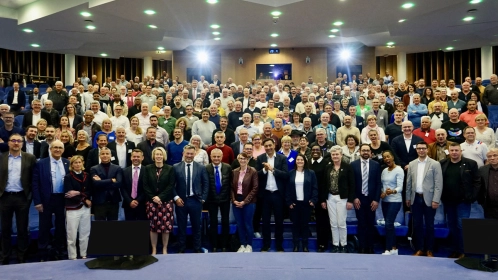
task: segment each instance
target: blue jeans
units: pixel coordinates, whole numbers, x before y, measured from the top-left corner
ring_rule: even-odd
[[[433,251],[434,239],[434,218],[436,213],[436,209],[433,209],[432,206],[428,206],[426,205],[423,197],[416,195],[411,207],[414,231],[415,235],[414,239],[415,247],[416,252],[419,250],[424,251],[424,238],[425,240],[425,249],[429,251]],[[424,236],[424,218],[425,220],[425,239]]]
[[[462,218],[469,218],[471,210],[471,204],[462,202],[463,203],[458,203],[444,202],[444,209],[446,213],[448,225],[452,239],[451,246],[452,250],[459,253],[463,253],[463,245],[462,222]]]
[[[389,250],[396,246],[396,237],[394,223],[397,215],[402,205],[402,202],[382,202],[382,210],[385,222],[386,238],[386,249]]]
[[[241,245],[245,246],[250,245],[252,246],[252,241],[254,233],[253,224],[253,217],[255,209],[255,203],[251,203],[246,205],[242,208],[240,208],[233,206],[232,209],[237,225],[237,228]]]

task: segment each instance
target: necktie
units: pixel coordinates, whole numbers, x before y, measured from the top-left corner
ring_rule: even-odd
[[[192,93],[192,97],[194,101],[196,99],[196,95],[197,91],[196,88],[193,88]]]
[[[56,168],[55,172],[56,177],[55,179],[56,183],[54,191],[54,193],[62,193],[63,191],[62,187],[63,183],[62,184],[63,179],[62,177],[62,173],[60,169],[59,163],[58,161],[54,161]]]
[[[191,196],[190,188],[191,182],[191,173],[190,175],[191,171],[190,166],[192,164],[187,164],[187,187],[186,185],[187,191],[187,197]]]
[[[363,195],[368,196],[368,172],[367,161],[363,161],[362,179],[362,194],[365,194]]]
[[[221,183],[219,170],[219,166],[215,166],[216,171],[215,172],[215,180],[216,190],[217,194],[220,194],[221,188]]]
[[[134,171],[132,179],[132,189],[131,196],[134,200],[137,196],[137,189],[138,183],[139,171],[139,167],[134,167]]]

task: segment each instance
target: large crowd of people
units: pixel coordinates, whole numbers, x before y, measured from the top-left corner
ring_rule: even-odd
[[[437,208],[443,204],[451,236],[452,258],[463,258],[462,218],[470,218],[471,204],[477,201],[482,205],[486,218],[498,219],[498,150],[495,131],[489,127],[488,117],[498,105],[498,77],[494,73],[485,87],[481,78],[466,78],[459,89],[453,80],[433,80],[427,87],[423,78],[413,82],[397,80],[386,71],[385,76],[339,74],[333,82],[315,82],[311,76],[304,82],[253,80],[238,85],[230,78],[223,84],[215,74],[209,82],[203,76],[190,82],[171,79],[166,71],[157,77],[107,79],[100,84],[95,75],[88,77],[84,72],[68,91],[60,80],[44,92],[36,88],[24,93],[15,82],[0,110],[0,195],[2,263],[8,265],[12,251],[11,232],[14,213],[17,227],[17,260],[24,263],[29,243],[28,220],[31,203],[39,213],[38,249],[41,260],[50,260],[52,252],[59,258],[86,258],[92,215],[95,220],[117,220],[121,204],[126,220],[149,220],[152,254],[156,254],[160,235],[163,255],[168,252],[169,237],[175,225],[178,229],[178,253],[185,253],[188,219],[192,230],[194,252],[201,252],[201,214],[204,208],[209,214],[209,243],[213,252],[230,250],[229,215],[233,212],[241,245],[237,252],[251,253],[253,237],[262,237],[262,252],[270,251],[273,230],[275,251],[283,252],[284,218],[291,217],[294,250],[308,252],[309,224],[312,214],[316,222],[317,252],[330,250],[334,253],[348,253],[346,219],[348,210],[355,210],[358,226],[359,253],[373,253],[377,208],[381,205],[385,223],[386,243],[384,255],[398,255],[394,221],[400,211],[412,211],[415,255],[432,257],[434,245],[434,219]]]

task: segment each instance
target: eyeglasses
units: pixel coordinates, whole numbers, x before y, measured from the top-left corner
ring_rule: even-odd
[[[420,148],[416,148],[416,150],[427,150],[427,148],[425,147],[418,147]]]
[[[10,142],[15,143],[21,143],[24,141],[21,139],[11,139]]]

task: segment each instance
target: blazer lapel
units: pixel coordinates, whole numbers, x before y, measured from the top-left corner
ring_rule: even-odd
[[[423,177],[424,175],[424,179],[427,175],[427,172],[431,166],[432,164],[428,159],[427,157],[426,160],[427,161],[425,165],[424,172]]]

